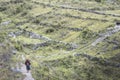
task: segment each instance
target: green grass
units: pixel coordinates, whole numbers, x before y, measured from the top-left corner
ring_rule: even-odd
[[[24,55],[25,57],[30,59],[32,64],[32,73],[35,79],[36,80],[48,80],[46,79],[53,80],[118,80],[120,79],[119,74],[120,69],[113,66],[109,65],[106,66],[105,60],[111,61],[109,62],[111,63],[119,63],[119,48],[114,50],[113,51],[113,47],[116,45],[107,41],[112,41],[116,40],[116,41],[120,42],[120,38],[119,37],[120,33],[119,32],[109,37],[102,42],[96,45],[95,47],[91,46],[91,43],[95,41],[98,37],[99,38],[98,34],[103,33],[105,33],[109,27],[114,27],[115,23],[116,20],[120,20],[120,18],[108,15],[107,14],[115,14],[119,14],[120,11],[116,9],[118,9],[119,5],[112,4],[108,3],[98,3],[94,1],[76,0],[42,0],[37,1],[38,3],[53,4],[54,6],[55,7],[51,7],[44,5],[32,3],[32,1],[36,1],[37,0],[35,0],[29,1],[24,1],[24,3],[19,3],[15,4],[11,3],[3,7],[7,7],[7,10],[0,12],[0,15],[2,19],[2,22],[10,20],[13,22],[6,26],[0,26],[2,28],[0,34],[1,34],[0,38],[2,42],[6,38],[10,40],[10,44],[18,50],[16,54],[10,58],[11,62],[10,61],[11,66],[12,66],[18,62],[23,62],[25,61],[21,60],[21,55]],[[16,24],[20,22],[25,22],[19,26],[22,29],[36,33],[47,37],[53,40],[53,41],[50,41],[48,46],[40,47],[36,50],[31,49],[27,46],[23,46],[23,44],[35,44],[39,43],[44,42],[43,40],[35,39],[34,39],[27,37],[23,34],[15,38],[7,37],[6,35],[10,32],[16,32],[18,31],[18,25],[16,28]],[[107,15],[101,15],[93,13],[75,10],[58,8],[61,5],[68,5],[72,7],[87,9],[91,9],[97,11],[107,13],[105,14]],[[55,43],[53,42],[54,40],[66,42],[64,43],[75,43],[78,45],[78,49],[70,50],[67,48],[71,46],[59,43]],[[82,29],[82,31],[69,30],[72,28],[75,28]],[[82,55],[78,56],[74,56],[75,53],[79,53]],[[0,54],[0,58],[1,60],[1,55],[3,55],[3,50],[1,50]],[[89,56],[95,57],[96,60],[92,59],[89,58]],[[22,77],[23,76],[18,74],[14,77]],[[3,74],[4,70],[7,72],[5,69],[1,69]],[[82,54],[84,54],[85,52],[88,56],[88,57]],[[18,7],[20,9],[20,13],[19,11],[17,12]],[[75,18],[74,16],[78,16],[80,18]],[[39,23],[44,23],[44,25],[40,25]],[[4,79],[3,80],[7,80],[3,75]],[[0,0],[4,3],[6,1]],[[49,12],[52,12],[48,14],[45,14]],[[38,17],[35,17],[39,15],[42,15]],[[107,20],[108,21],[103,21],[103,20]],[[114,10],[110,9],[114,8]],[[8,52],[5,53],[9,53],[9,50]],[[6,72],[5,75],[7,75]],[[25,13],[24,15],[22,14]],[[72,16],[74,17],[69,17]],[[14,75],[16,74],[11,74]],[[17,80],[16,78],[14,79]]]
[[[110,10],[106,11],[102,11],[108,14],[116,14],[120,15],[120,10]]]
[[[52,8],[47,7],[43,8],[45,7],[40,5],[38,6],[37,6],[30,11],[29,13],[34,15],[31,16],[36,16],[42,14],[44,14],[50,11],[52,11]]]
[[[36,39],[31,39],[23,36],[19,36],[15,38],[10,39],[13,41],[19,41],[25,44],[34,44],[39,43],[44,41]]]

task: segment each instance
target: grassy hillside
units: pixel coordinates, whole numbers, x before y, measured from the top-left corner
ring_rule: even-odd
[[[120,62],[119,57],[120,53],[120,39],[119,34],[120,36],[120,31],[115,28],[116,23],[119,23],[120,19],[120,9],[119,0],[0,0],[0,39],[1,45],[4,44],[6,48],[1,47],[0,58],[5,64],[10,63],[6,66],[5,71],[7,71],[5,74],[8,77],[0,78],[0,80],[13,80],[19,80],[17,79],[24,76],[18,73],[16,77],[14,72],[12,75],[9,74],[9,69],[17,63],[23,61],[24,62],[21,58],[23,55],[31,60],[32,66],[32,73],[35,80],[119,80],[120,78]],[[8,56],[9,54],[8,61],[4,61],[3,55]],[[10,54],[10,51],[14,49],[15,50],[15,54]],[[2,66],[0,65],[0,70],[3,70]],[[0,76],[4,75],[4,71],[0,75]],[[10,75],[11,79],[6,79],[10,76],[7,75]],[[106,34],[110,33],[110,35]],[[101,41],[97,40],[100,39]],[[8,66],[8,70],[7,69]]]
[[[12,58],[13,54],[12,49],[13,51],[13,47],[10,41],[9,40],[8,36],[7,38],[8,31],[9,33],[8,29],[5,29],[6,26],[3,26],[5,27],[0,26],[1,27],[3,28],[0,29],[0,80],[18,80],[19,78],[22,79],[22,75],[20,73],[16,72],[12,72],[11,67],[13,64],[15,66],[16,65],[11,58]]]

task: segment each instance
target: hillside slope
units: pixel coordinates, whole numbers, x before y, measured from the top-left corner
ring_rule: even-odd
[[[24,62],[23,56],[31,60],[32,66],[32,74],[35,80],[120,80],[120,52],[120,8],[120,1],[118,0],[60,0],[0,0],[0,48],[1,52],[0,53],[0,59],[1,61],[0,66],[0,70],[4,70],[0,74],[0,80],[17,80],[24,77],[19,72],[11,74],[11,68],[17,66],[15,65]],[[6,76],[2,78],[4,71]],[[11,76],[11,78],[7,77]],[[3,65],[4,62],[4,67]]]

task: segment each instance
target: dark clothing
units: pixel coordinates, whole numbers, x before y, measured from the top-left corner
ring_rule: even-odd
[[[30,70],[30,66],[31,64],[29,60],[27,60],[25,61],[26,69],[29,70]]]
[[[30,65],[26,65],[26,69],[29,70],[30,70]]]

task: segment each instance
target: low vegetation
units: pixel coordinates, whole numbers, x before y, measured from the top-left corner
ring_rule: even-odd
[[[103,36],[104,37],[107,32],[111,32],[115,27],[117,21],[117,26],[120,19],[120,11],[119,9],[120,5],[118,5],[120,2],[119,0],[0,0],[0,62],[0,80],[16,80],[20,79],[22,80],[23,76],[20,72],[14,72],[10,69],[17,66],[15,65],[20,62],[24,62],[24,60],[21,60],[21,56],[25,55],[25,58],[30,58],[32,65],[32,74],[35,80],[119,80],[120,78],[120,62],[119,58],[120,46],[120,33],[118,30],[98,43],[94,46],[90,45],[98,39]]]

